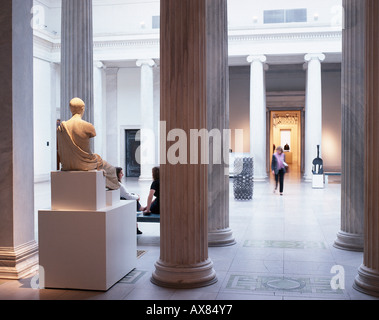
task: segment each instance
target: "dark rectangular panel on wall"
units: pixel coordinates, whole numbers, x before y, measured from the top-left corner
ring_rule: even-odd
[[[127,177],[140,177],[141,173],[141,165],[138,163],[137,158],[137,152],[140,146],[140,141],[137,141],[136,136],[137,138],[138,130],[127,130],[125,131],[126,158],[126,168],[125,173]]]

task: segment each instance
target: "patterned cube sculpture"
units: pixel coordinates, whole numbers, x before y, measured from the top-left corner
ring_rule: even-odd
[[[253,191],[254,185],[253,180],[254,166],[254,162],[253,158],[237,158],[234,163],[234,195],[236,200],[253,200]]]

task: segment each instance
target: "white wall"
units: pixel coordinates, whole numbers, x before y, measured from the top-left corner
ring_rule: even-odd
[[[52,107],[52,95],[55,90],[51,80],[52,75],[51,64],[48,62],[35,58],[34,60],[34,159],[35,181],[41,181],[48,180],[52,167],[53,160],[52,157],[52,151],[55,146],[56,141],[52,133],[55,123],[52,123],[52,111],[56,106]]]
[[[140,105],[140,95],[141,77],[141,73],[140,68],[136,67],[137,68],[123,68],[119,69],[118,76],[118,110],[119,126],[135,126],[140,127],[141,122]]]
[[[263,10],[282,9],[308,8],[308,24],[289,24],[281,25],[280,28],[284,27],[301,26],[333,26],[337,20],[341,20],[341,12],[337,9],[342,7],[342,0],[289,0],[285,1],[281,0],[267,0],[263,1],[255,0],[228,0],[229,27],[233,29],[242,27],[251,28],[277,28],[279,24],[267,25],[263,25]],[[160,16],[160,0],[93,0],[93,6],[94,32],[95,36],[98,36],[110,34],[114,35],[127,33],[134,34],[139,34],[157,32],[157,30],[152,31],[152,16]],[[44,6],[47,11],[46,20],[47,30],[61,33],[60,18],[60,12],[61,0],[50,1],[44,0],[34,0],[35,4]],[[314,15],[318,15],[318,20],[314,19]],[[257,21],[253,20],[256,16]]]
[[[102,35],[111,34],[113,35],[129,33],[137,33],[152,32],[152,16],[160,16],[160,1],[156,0],[151,0],[127,1],[116,1],[113,5],[107,1],[103,1],[103,5],[98,1],[94,3],[93,10],[94,32],[95,35]],[[158,32],[158,28],[157,30],[154,32]]]
[[[134,68],[121,68],[118,72],[118,95],[117,99],[118,107],[118,119],[119,145],[119,154],[118,158],[120,159],[119,165],[124,168],[126,164],[125,143],[125,130],[132,129],[141,129],[140,97],[141,91],[141,72],[140,68],[136,67]]]
[[[141,129],[141,115],[140,111],[141,95],[141,70],[138,66],[134,68],[120,68],[118,72],[118,96],[117,100],[118,106],[118,120],[119,140],[120,144],[119,153],[120,164],[123,168],[125,165],[125,130],[132,129]],[[152,116],[154,117],[154,128],[152,128],[156,134],[155,149],[155,163],[159,165],[159,141],[160,135],[159,131],[160,109],[160,71],[159,67],[154,67],[153,71],[154,77],[154,108]]]
[[[263,22],[263,10],[287,9],[308,8],[308,24],[328,26],[335,24],[337,18],[339,18],[340,11],[336,11],[337,7],[342,7],[342,0],[320,0],[316,1],[312,0],[289,0],[285,1],[279,0],[267,0],[263,1],[255,0],[228,0],[229,28],[243,27],[260,28],[264,26],[267,27],[271,25],[264,25]],[[290,27],[297,24],[281,24],[281,27]],[[318,16],[318,20],[313,19],[316,13]],[[278,27],[278,24],[272,24],[271,27]],[[258,18],[255,23],[254,17]]]

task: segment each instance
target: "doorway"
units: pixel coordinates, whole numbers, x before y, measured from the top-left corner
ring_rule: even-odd
[[[301,172],[302,162],[302,120],[301,111],[270,111],[270,159],[271,159],[277,147],[281,146],[284,150],[286,157],[286,161],[290,168],[290,172],[299,173]]]
[[[125,130],[125,137],[126,159],[126,177],[140,177],[141,173],[141,166],[137,159],[137,153],[140,149],[140,145],[139,130]]]

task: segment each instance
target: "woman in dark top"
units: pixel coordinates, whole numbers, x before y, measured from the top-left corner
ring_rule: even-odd
[[[160,196],[160,188],[159,171],[159,167],[156,167],[152,169],[153,180],[154,180],[151,186],[150,191],[147,202],[147,205],[145,209],[144,207],[144,215],[150,215],[151,213],[156,214],[160,214],[160,204],[159,200]],[[155,200],[153,201],[154,196]]]

